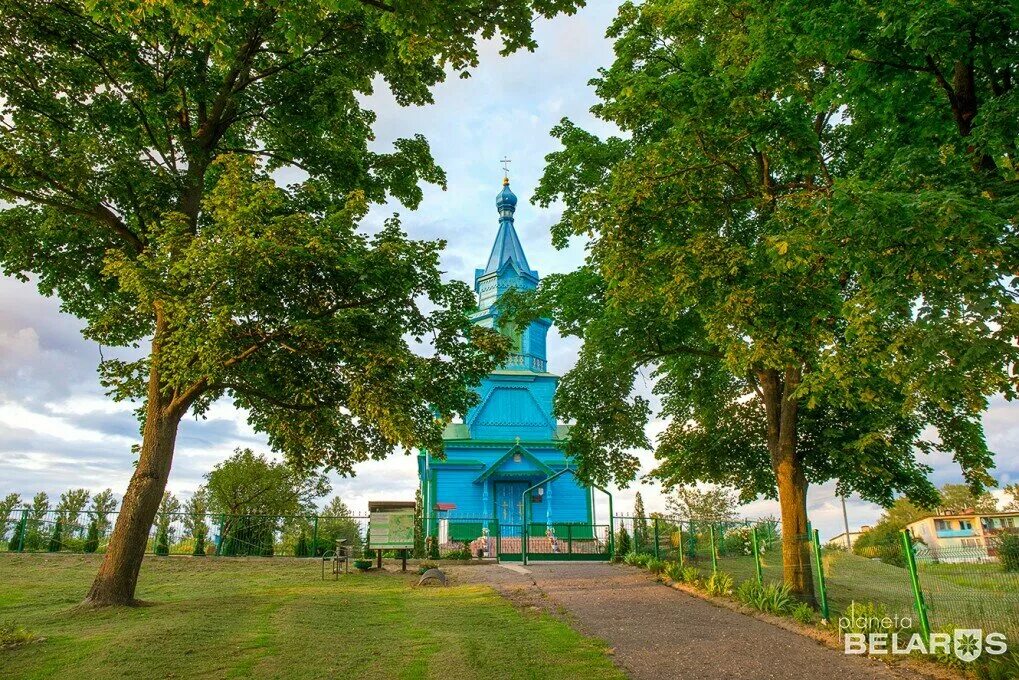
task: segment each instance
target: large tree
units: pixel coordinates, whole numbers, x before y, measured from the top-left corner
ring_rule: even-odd
[[[634,378],[647,369],[669,425],[657,442],[658,476],[667,485],[711,482],[739,488],[745,501],[763,493],[781,501],[784,577],[803,597],[812,597],[806,506],[808,484],[838,479],[838,490],[889,505],[897,491],[929,506],[938,500],[918,452],[951,451],[974,489],[991,482],[992,457],[982,436],[981,417],[989,393],[1016,394],[1009,367],[1016,359],[1016,177],[1016,8],[950,3],[833,3],[650,0],[624,4],[611,29],[617,59],[593,81],[600,99],[593,113],[623,130],[624,136],[601,139],[564,120],[553,132],[565,147],[551,155],[536,199],[545,206],[561,198],[566,208],[552,235],[558,246],[577,235],[589,239],[587,262],[577,273],[545,278],[530,311],[550,315],[564,332],[585,340],[578,364],[563,380],[555,402],[559,416],[575,420],[567,450],[579,459],[581,474],[597,481],[632,479],[639,465],[631,449],[650,447],[644,427],[652,411],[650,401],[634,394]]]
[[[107,346],[146,344],[145,358],[132,362],[104,361],[102,378],[116,398],[140,401],[142,439],[136,467],[104,559],[87,599],[94,605],[131,603],[148,533],[170,471],[178,423],[187,412],[200,415],[220,396],[249,411],[250,422],[299,465],[323,464],[346,473],[354,463],[416,445],[440,451],[442,422],[469,406],[472,385],[501,357],[502,347],[471,327],[465,313],[473,298],[467,286],[443,283],[436,265],[439,244],[409,241],[394,221],[372,239],[356,230],[368,204],[391,196],[413,208],[422,196],[418,181],[445,182],[422,137],[397,140],[390,154],[369,149],[375,115],[360,104],[375,86],[386,84],[400,105],[427,103],[431,85],[477,64],[477,40],[500,36],[504,53],[533,46],[532,20],[576,9],[584,0],[289,0],[197,3],[180,0],[0,0],[0,198],[10,202],[0,213],[0,264],[7,275],[34,276],[42,293],[59,295],[65,310],[87,320],[85,336]],[[297,167],[307,179],[286,189],[274,186],[269,171]],[[430,340],[430,356],[415,355],[409,341]]]

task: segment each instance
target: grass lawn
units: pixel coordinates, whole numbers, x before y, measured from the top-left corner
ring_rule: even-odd
[[[317,560],[259,559],[145,558],[137,595],[153,606],[88,611],[74,608],[82,599],[100,561],[96,555],[0,555],[0,623],[12,622],[46,639],[0,652],[0,676],[5,678],[98,677],[427,678],[624,678],[611,662],[603,644],[580,635],[563,622],[543,614],[520,611],[488,587],[474,585],[416,588],[416,578],[395,573],[352,574],[321,582]]]

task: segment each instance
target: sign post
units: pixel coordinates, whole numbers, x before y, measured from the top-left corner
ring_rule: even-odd
[[[384,550],[402,550],[402,570],[406,571],[407,550],[413,549],[416,517],[415,513],[416,503],[412,501],[369,501],[369,550],[377,550],[377,564],[380,569],[382,565],[382,554]]]

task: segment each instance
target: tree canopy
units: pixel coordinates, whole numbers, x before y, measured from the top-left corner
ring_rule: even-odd
[[[623,4],[608,34],[615,39],[615,61],[593,81],[600,101],[592,110],[626,134],[602,139],[565,120],[552,131],[564,148],[551,154],[536,199],[543,205],[564,201],[563,217],[552,229],[557,246],[577,236],[589,239],[587,263],[576,272],[545,278],[530,308],[585,341],[577,366],[564,377],[555,403],[559,416],[575,420],[568,448],[589,480],[629,482],[638,469],[633,450],[652,446],[644,433],[652,405],[634,392],[635,377],[647,370],[668,426],[655,445],[659,477],[667,487],[706,481],[739,488],[744,499],[777,495],[783,506],[783,536],[791,542],[806,531],[806,485],[836,479],[838,491],[888,505],[899,491],[928,506],[938,501],[922,453],[949,451],[974,489],[990,483],[991,459],[980,420],[991,393],[1015,397],[1017,249],[1015,45],[1019,24],[1014,7],[933,2],[920,7],[895,3],[762,2],[650,0]],[[805,553],[783,546],[788,576],[800,592],[811,592]]]
[[[379,86],[387,87],[399,105],[429,103],[431,86],[478,63],[478,40],[499,38],[503,53],[534,48],[533,19],[577,10],[583,0],[438,0],[279,0],[271,3],[167,0],[0,0],[0,200],[0,270],[9,275],[34,278],[43,294],[60,296],[64,310],[86,320],[85,336],[107,346],[148,345],[139,361],[103,361],[101,377],[115,399],[136,399],[143,422],[138,464],[88,602],[99,605],[131,603],[149,529],[171,468],[177,424],[188,411],[200,416],[221,396],[248,411],[252,424],[297,465],[326,465],[345,473],[359,461],[419,445],[440,452],[443,422],[470,407],[471,385],[505,355],[504,343],[471,325],[466,314],[474,298],[463,283],[444,284],[436,267],[440,243],[410,241],[394,219],[372,237],[357,229],[370,204],[393,198],[413,209],[422,196],[419,182],[445,183],[422,136],[395,140],[390,151],[372,149],[374,114],[361,102]],[[301,171],[300,182],[278,187],[271,173],[282,168]],[[412,351],[414,341],[427,345],[428,357]]]
[[[298,470],[288,464],[271,460],[262,454],[256,454],[250,449],[239,449],[229,458],[218,464],[205,476],[206,480],[204,491],[209,512],[230,515],[244,514],[270,516],[291,516],[315,513],[317,500],[329,493],[331,487],[324,474]]]

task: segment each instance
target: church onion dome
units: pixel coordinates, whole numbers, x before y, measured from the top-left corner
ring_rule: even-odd
[[[515,210],[517,202],[517,197],[511,190],[509,186],[509,179],[504,177],[503,188],[497,196],[496,205],[499,212],[503,215],[507,213],[512,214]]]

